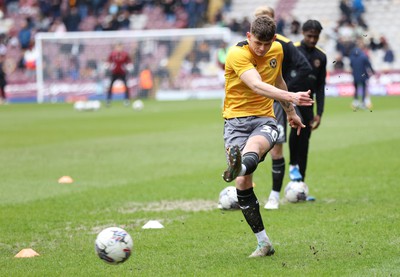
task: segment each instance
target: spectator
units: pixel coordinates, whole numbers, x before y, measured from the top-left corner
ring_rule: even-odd
[[[201,41],[196,50],[196,62],[210,62],[211,57],[210,56],[210,49],[208,43],[205,41]]]
[[[189,17],[188,24],[188,28],[193,28],[200,27],[200,26],[205,15],[206,10],[207,6],[205,0],[187,0],[184,5],[186,12],[190,15]]]
[[[59,33],[63,33],[67,32],[67,31],[66,27],[64,23],[61,19],[62,18],[54,18],[54,19],[51,25],[50,24],[49,32]]]
[[[385,63],[385,68],[383,69],[388,70],[393,69],[393,64],[395,60],[394,52],[393,51],[389,45],[387,41],[383,46],[384,55],[383,59],[384,65]]]
[[[380,49],[383,47],[381,39],[378,42],[377,39],[374,37],[370,37],[369,42],[369,48],[373,51]]]
[[[227,45],[228,44],[224,41],[221,41],[221,42],[218,49],[217,50],[217,58],[218,66],[222,69],[226,68],[225,67],[225,64],[226,58],[229,48]]]
[[[335,71],[343,71],[345,66],[344,64],[343,57],[341,54],[338,54],[335,59],[333,68],[334,68]]]
[[[128,11],[132,14],[141,14],[143,10],[144,6],[143,1],[141,0],[128,0],[127,7]]]
[[[363,1],[364,0],[353,0],[352,5],[352,9],[355,23],[364,28],[367,29],[368,27],[363,18],[363,14],[365,13],[365,7]]]
[[[23,52],[28,49],[29,49],[31,40],[33,37],[33,23],[32,18],[28,17],[27,18],[26,17],[22,23],[22,24],[21,28],[18,33],[18,40],[21,48]]]
[[[22,52],[21,55],[21,59],[20,59],[18,64],[18,68],[24,70],[26,69],[26,57],[30,55],[31,46],[34,39],[34,34],[33,23],[32,18],[28,17],[23,20],[21,28],[19,32],[18,33],[18,41]]]
[[[96,17],[95,19],[95,23],[93,27],[93,31],[102,31],[104,30],[103,25],[102,19],[100,17]]]
[[[36,75],[36,65],[37,57],[38,53],[37,53],[35,45],[35,41],[32,39],[29,47],[24,53],[23,60],[23,64],[25,71],[26,74],[29,79],[34,79]]]
[[[291,40],[297,42],[295,41],[300,41],[302,39],[301,30],[301,22],[294,18],[293,19],[291,22],[290,29],[290,36]]]
[[[139,76],[139,98],[147,98],[151,95],[153,88],[153,83],[154,85],[153,79],[153,75],[148,65],[146,65],[140,73]]]
[[[353,18],[352,12],[352,8],[350,2],[349,4],[349,0],[340,0],[339,8],[340,8],[341,13],[343,22],[351,23],[352,21],[352,16]]]
[[[79,15],[77,7],[71,7],[69,12],[68,13],[64,18],[64,20],[63,20],[68,32],[70,32],[79,31],[79,26],[81,22],[81,16]]]
[[[285,16],[283,16],[279,17],[276,21],[276,33],[281,35],[285,35],[286,21]]]
[[[130,28],[131,23],[130,18],[130,14],[128,10],[126,9],[122,9],[117,18],[118,22],[118,30],[129,30]]]

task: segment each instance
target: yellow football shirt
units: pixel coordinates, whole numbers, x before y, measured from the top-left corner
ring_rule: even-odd
[[[277,42],[273,42],[269,51],[262,57],[255,56],[250,52],[248,42],[244,41],[239,43],[235,46],[230,48],[226,59],[225,70],[225,95],[223,111],[223,117],[227,119],[237,117],[253,116],[268,117],[275,117],[273,109],[273,100],[257,94],[248,87],[245,83],[241,81],[240,76],[246,71],[255,68],[260,75],[263,81],[274,86],[277,77],[281,74],[281,69],[283,57],[283,52],[282,45]]]

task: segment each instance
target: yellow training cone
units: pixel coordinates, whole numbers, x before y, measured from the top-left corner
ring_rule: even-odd
[[[40,256],[39,255],[37,252],[30,248],[26,248],[28,249],[23,249],[18,253],[14,256],[17,258],[27,258],[36,256]]]

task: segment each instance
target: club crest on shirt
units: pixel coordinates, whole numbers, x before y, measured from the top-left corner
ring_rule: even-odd
[[[277,60],[274,58],[270,60],[270,65],[272,68],[276,68],[277,64]]]
[[[314,65],[314,67],[319,68],[321,64],[321,61],[319,59],[315,59],[313,63]]]

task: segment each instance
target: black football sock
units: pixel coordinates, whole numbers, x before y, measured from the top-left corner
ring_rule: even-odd
[[[244,190],[238,190],[237,188],[237,193],[238,201],[240,208],[247,222],[251,228],[254,233],[257,233],[265,229],[264,228],[263,222],[260,211],[258,199],[254,193],[253,188],[251,188]]]
[[[242,158],[242,164],[245,165],[246,169],[244,175],[248,175],[254,172],[256,169],[258,165],[259,161],[259,157],[257,153],[253,152],[248,152],[244,154]]]
[[[280,192],[282,188],[283,181],[285,172],[285,160],[284,158],[280,158],[282,159],[272,160],[272,174],[273,184],[272,189],[273,191]]]

